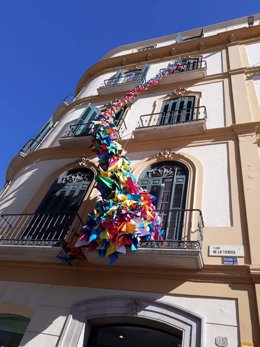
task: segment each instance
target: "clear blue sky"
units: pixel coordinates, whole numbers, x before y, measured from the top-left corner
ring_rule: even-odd
[[[0,108],[1,112],[0,163],[0,189],[5,181],[5,173],[8,165],[12,158],[27,141],[32,138],[49,118],[55,108],[69,92],[73,92],[79,79],[86,69],[96,62],[108,51],[115,47],[125,44],[179,32],[253,14],[258,13],[260,8],[259,0],[221,0],[215,1],[205,0],[187,1],[153,0],[93,0],[0,0],[1,5],[0,18]]]

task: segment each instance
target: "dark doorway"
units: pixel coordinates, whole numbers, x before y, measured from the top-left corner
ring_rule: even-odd
[[[113,325],[92,327],[90,337],[87,344],[87,347],[147,347],[145,346],[153,347],[182,347],[182,335],[181,331],[176,332],[176,334],[171,334],[167,332],[160,330],[144,326],[139,325],[117,324],[118,325]]]

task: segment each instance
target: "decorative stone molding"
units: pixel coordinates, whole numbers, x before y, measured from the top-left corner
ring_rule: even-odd
[[[77,166],[85,168],[92,168],[97,169],[97,166],[94,161],[90,159],[84,155],[82,157],[74,162]]]
[[[205,49],[206,47],[205,43],[204,42],[200,42],[198,45],[198,49],[201,50]]]
[[[229,40],[230,44],[231,43],[235,41],[236,40],[236,36],[233,32],[231,35],[230,33]]]
[[[178,89],[176,89],[171,93],[166,96],[166,98],[180,97],[187,96],[195,95],[197,98],[201,98],[202,94],[201,92],[196,92],[188,90],[180,86]]]
[[[183,340],[182,347],[200,347],[202,342],[203,322],[201,318],[194,314],[172,305],[161,300],[148,299],[142,296],[134,296],[122,295],[120,296],[111,296],[92,298],[78,303],[73,306],[64,326],[62,335],[60,336],[57,347],[82,347],[86,345],[91,329],[91,321],[95,319],[95,325],[102,324],[117,324],[122,322],[122,316],[125,323],[136,324],[140,324],[145,321],[147,326],[153,328],[158,328],[174,334],[179,330],[182,332]],[[84,341],[79,339],[84,331]]]
[[[153,54],[150,52],[149,52],[146,57],[147,61],[154,59],[153,58]]]
[[[142,303],[137,301],[131,301],[127,303],[128,313],[130,315],[137,315],[139,311],[141,311],[143,308],[144,307]]]
[[[173,45],[164,46],[160,47],[153,51],[153,54],[147,54],[146,51],[133,54],[126,54],[128,64],[136,64],[137,62],[149,60],[158,60],[167,59],[168,57],[173,55],[172,50],[174,48],[174,55],[181,55],[187,52],[194,52],[204,49],[211,49],[213,50],[217,48],[224,47],[228,44],[230,44],[230,37],[235,34],[236,41],[244,42],[248,40],[258,40],[260,33],[260,26],[256,24],[256,26],[240,28],[219,33],[215,35],[209,36],[199,39],[199,45],[197,40],[193,40],[187,41]],[[104,59],[103,59],[89,68],[81,78],[76,88],[76,94],[78,94],[87,83],[91,76],[97,76],[109,69],[115,70],[121,66],[122,60],[124,57],[120,56]]]
[[[121,65],[124,66],[128,64],[128,62],[126,58],[123,58],[121,62]]]
[[[180,87],[176,89],[171,93],[164,97],[164,99],[169,99],[181,97],[185,96],[189,96],[194,95],[200,97],[201,97],[202,93],[201,92],[197,92],[191,91],[186,89],[181,86]]]
[[[195,96],[195,106],[198,106],[199,100],[202,96],[202,92],[197,92],[188,90],[180,86],[179,88],[175,89],[170,93],[156,100],[153,104],[154,110],[153,108],[153,113],[159,113],[161,109],[162,105],[164,101],[181,97],[188,96]]]
[[[172,47],[170,50],[170,55],[172,55],[172,56],[176,54],[176,48]]]
[[[93,164],[92,161],[90,161],[87,157],[83,156],[81,158],[75,161],[75,164],[81,167],[87,168],[88,167],[92,164]]]
[[[153,158],[165,160],[177,160],[182,156],[179,154],[177,154],[171,151],[171,149],[166,149],[166,150],[159,152],[155,155],[150,158]]]

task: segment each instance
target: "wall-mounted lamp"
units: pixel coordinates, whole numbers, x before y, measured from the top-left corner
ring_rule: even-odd
[[[248,26],[253,26],[254,22],[254,16],[249,16],[248,19]]]

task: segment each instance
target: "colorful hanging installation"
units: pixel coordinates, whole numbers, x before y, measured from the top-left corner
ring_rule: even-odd
[[[181,71],[184,67],[182,64],[177,62],[169,66],[158,74],[153,78],[137,86],[131,90],[120,100],[114,101],[111,106],[102,111],[93,122],[92,127],[93,144],[99,159],[98,172],[96,176],[96,187],[99,191],[101,196],[95,207],[94,211],[88,216],[88,223],[84,227],[76,243],[67,245],[65,249],[66,254],[58,257],[72,265],[85,258],[84,253],[87,252],[97,251],[100,257],[108,257],[110,265],[118,258],[119,254],[126,254],[127,250],[135,251],[138,247],[138,243],[140,238],[144,240],[163,240],[164,232],[160,227],[160,223],[159,218],[155,212],[155,207],[153,204],[153,197],[145,190],[139,187],[134,176],[130,171],[130,162],[126,156],[126,152],[118,142],[117,132],[113,123],[113,116],[122,108],[134,100],[136,96],[150,87],[155,86],[166,76],[177,70]]]

